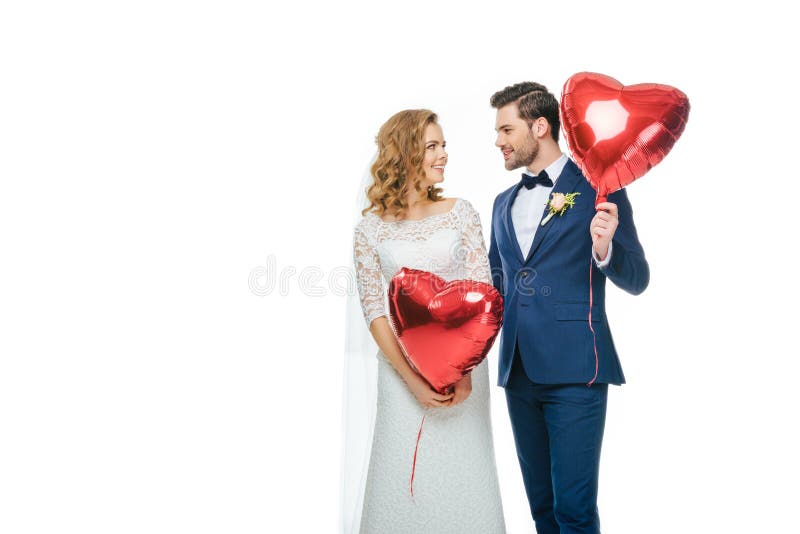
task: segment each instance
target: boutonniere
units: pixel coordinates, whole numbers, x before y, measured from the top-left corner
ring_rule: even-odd
[[[567,209],[574,206],[576,196],[580,195],[580,192],[567,193],[569,194],[557,193],[552,193],[547,206],[549,209],[549,214],[541,221],[541,226],[544,226],[555,215],[563,216]]]

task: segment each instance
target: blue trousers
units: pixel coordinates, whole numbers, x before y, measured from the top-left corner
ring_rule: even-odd
[[[595,534],[601,532],[597,504],[599,465],[606,413],[608,384],[594,383],[590,388],[585,384],[540,384],[531,382],[525,372],[517,348],[505,392],[519,461],[530,507],[538,534]]]

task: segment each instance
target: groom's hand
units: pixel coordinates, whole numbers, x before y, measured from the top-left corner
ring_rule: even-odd
[[[608,253],[608,249],[618,225],[618,210],[616,204],[608,202],[602,202],[595,207],[598,211],[590,223],[590,231],[596,256],[601,261],[605,260]]]

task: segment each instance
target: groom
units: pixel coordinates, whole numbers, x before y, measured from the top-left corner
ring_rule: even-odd
[[[504,322],[500,341],[499,385],[504,387],[521,470],[533,518],[539,534],[600,533],[597,499],[600,455],[605,421],[608,385],[625,383],[605,312],[605,279],[634,295],[643,292],[649,282],[649,268],[633,222],[631,206],[624,189],[608,196],[608,201],[594,206],[596,194],[575,164],[562,153],[558,144],[560,125],[557,99],[540,84],[525,81],[496,92],[490,100],[496,111],[497,146],[501,149],[507,171],[523,167],[522,181],[498,195],[494,202],[489,253],[494,285],[504,296]],[[590,269],[593,289],[591,324],[596,334],[596,351],[589,323]],[[563,203],[563,211],[548,218],[550,198],[556,208]],[[561,195],[574,201],[572,206]]]

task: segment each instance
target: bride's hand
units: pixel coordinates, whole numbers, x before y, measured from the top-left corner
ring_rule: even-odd
[[[425,408],[442,407],[449,406],[454,394],[449,394],[443,395],[436,392],[425,380],[418,376],[407,380],[408,387],[419,403]]]
[[[450,405],[454,406],[462,402],[468,398],[472,390],[471,378],[471,374],[468,374],[454,384],[454,394]]]

